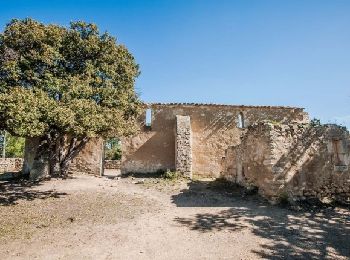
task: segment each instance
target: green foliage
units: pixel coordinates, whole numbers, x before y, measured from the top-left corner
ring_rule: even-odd
[[[281,125],[281,122],[279,121],[273,120],[268,121],[272,124],[278,126],[276,125]]]
[[[163,178],[169,180],[175,180],[180,178],[181,176],[182,175],[175,171],[166,170],[162,175]]]
[[[17,137],[7,134],[6,137],[6,150],[5,150],[7,159],[8,158],[21,158],[24,156],[24,152],[25,138]]]
[[[120,160],[122,155],[122,152],[120,143],[119,139],[115,138],[111,138],[111,139],[106,140],[105,147],[105,159],[110,160]]]
[[[310,121],[310,125],[313,127],[317,127],[321,126],[321,122],[320,119],[314,118]]]
[[[283,206],[286,206],[290,204],[289,200],[289,196],[287,192],[281,192],[278,197],[278,203]]]
[[[116,39],[107,33],[100,34],[96,25],[83,22],[74,22],[67,28],[56,25],[45,25],[31,19],[11,20],[0,37],[0,129],[4,129],[17,136],[41,136],[54,133],[84,137],[105,136],[121,136],[133,133],[136,129],[136,118],[140,110],[140,102],[134,88],[135,79],[139,74],[139,68],[133,57],[124,46],[116,43]]]

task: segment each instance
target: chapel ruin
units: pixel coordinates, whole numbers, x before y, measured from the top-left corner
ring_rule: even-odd
[[[132,137],[122,138],[122,158],[120,162],[120,170],[122,174],[131,173],[151,173],[168,170],[176,171],[190,178],[194,175],[201,177],[221,177],[248,188],[257,188],[260,194],[274,203],[284,196],[290,200],[301,200],[311,198],[330,198],[343,202],[349,202],[350,192],[350,140],[349,133],[344,127],[333,125],[317,125],[310,123],[308,115],[303,108],[278,106],[242,106],[211,104],[173,103],[165,104],[153,103],[144,105],[144,111],[139,119],[140,131]],[[103,175],[104,163],[103,157],[104,147],[102,138],[91,140],[74,160],[70,167],[70,172],[82,172],[97,175]],[[35,140],[27,140],[24,169],[29,173],[33,162],[32,156],[36,147]]]

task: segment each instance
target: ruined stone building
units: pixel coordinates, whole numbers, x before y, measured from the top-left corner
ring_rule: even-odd
[[[256,187],[260,194],[272,202],[277,202],[282,199],[294,200],[317,199],[321,200],[328,199],[350,203],[350,173],[349,169],[350,157],[350,139],[348,131],[343,127],[332,125],[319,125],[313,126],[309,124],[279,124],[268,122],[260,122],[248,127],[246,132],[241,138],[240,144],[227,148],[222,176],[231,181],[247,188]]]
[[[135,136],[122,138],[122,158],[120,164],[121,173],[149,173],[168,170],[179,172],[189,177],[195,175],[201,177],[221,177],[248,188],[258,187],[259,193],[273,202],[282,197],[301,199],[312,197],[322,198],[328,196],[337,197],[344,201],[348,199],[350,194],[350,172],[348,166],[350,162],[350,142],[348,130],[337,126],[313,126],[309,121],[308,114],[301,108],[277,106],[242,106],[211,104],[183,104],[175,103],[163,104],[156,103],[146,105],[139,119],[140,130]],[[96,139],[89,142],[71,165],[71,171],[103,175],[103,140]],[[27,145],[27,150],[33,149],[34,145]],[[30,162],[26,167],[30,167]]]
[[[133,172],[152,172],[169,169],[181,172],[188,176],[194,175],[210,177],[219,177],[222,170],[222,161],[228,147],[239,144],[241,136],[247,126],[263,120],[286,123],[297,122],[301,123],[308,122],[308,116],[302,109],[298,108],[262,106],[241,106],[206,104],[150,104],[140,118],[141,131],[135,136],[122,139],[122,148],[123,152],[121,166],[122,173]]]

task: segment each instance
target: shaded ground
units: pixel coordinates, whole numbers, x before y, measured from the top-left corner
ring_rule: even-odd
[[[156,176],[149,178],[141,175],[114,179],[112,175],[104,178],[85,176],[76,176],[67,180],[53,180],[39,184],[0,182],[0,259],[191,259],[350,259],[350,211],[344,208],[334,207],[296,211],[267,204],[254,195],[244,197],[238,188],[228,187],[225,183],[206,181],[165,180]]]

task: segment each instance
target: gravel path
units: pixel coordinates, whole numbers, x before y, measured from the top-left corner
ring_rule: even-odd
[[[311,209],[307,211],[297,211],[270,205],[255,196],[242,197],[239,190],[226,187],[217,182],[205,181],[166,180],[159,178],[128,177],[112,179],[78,175],[70,179],[64,180],[56,179],[33,185],[25,183],[0,183],[0,259],[232,259],[350,259],[350,210],[342,208],[333,208]]]

